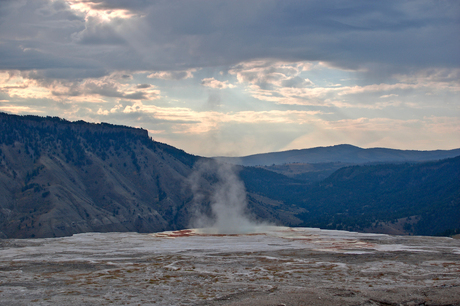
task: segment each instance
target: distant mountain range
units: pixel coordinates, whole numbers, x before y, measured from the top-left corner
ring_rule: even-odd
[[[346,144],[342,144],[328,147],[315,147],[315,148],[258,154],[241,157],[218,157],[223,161],[234,164],[246,166],[265,166],[280,165],[294,163],[335,163],[360,164],[378,162],[396,162],[419,161],[425,161],[436,160],[454,157],[460,155],[460,149],[446,150],[423,151],[409,150],[402,150],[382,148],[373,148],[365,149]]]
[[[104,123],[71,122],[55,117],[21,116],[0,113],[0,238],[56,237],[85,232],[131,231],[146,232],[180,229],[190,226],[197,213],[209,215],[217,186],[222,186],[222,173],[216,160],[188,154],[181,150],[151,139],[146,130]],[[447,151],[405,151],[389,149],[363,149],[348,145],[254,155],[240,159],[244,165],[265,165],[256,167],[234,166],[247,191],[248,209],[253,218],[290,226],[314,226],[327,228],[408,234],[436,234],[444,232],[456,232],[460,227],[460,157],[446,159],[460,154],[460,149]],[[235,158],[224,158],[226,162],[237,163]]]

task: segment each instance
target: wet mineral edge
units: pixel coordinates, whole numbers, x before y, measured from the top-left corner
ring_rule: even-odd
[[[460,240],[437,237],[394,236],[333,231],[305,228],[266,227],[250,234],[220,235],[204,230],[189,230],[151,234],[125,233],[89,233],[60,238],[20,240],[10,239],[0,240],[0,305],[259,305],[460,305]]]

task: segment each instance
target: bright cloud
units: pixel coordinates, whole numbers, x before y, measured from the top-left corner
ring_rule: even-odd
[[[71,100],[75,102],[82,101],[93,101],[98,102],[103,101],[102,98],[121,98],[131,100],[153,100],[159,98],[160,91],[149,84],[129,84],[119,83],[118,74],[112,75],[96,79],[86,79],[82,81],[77,80],[73,81],[51,80],[42,77],[35,71],[24,73],[16,71],[4,72],[0,74],[0,92],[6,92],[10,97],[31,98],[45,98],[57,100]]]
[[[232,84],[231,83],[230,85],[228,81],[221,82],[223,81],[216,80],[215,78],[206,78],[201,81],[202,86],[219,89],[233,88],[236,86]]]
[[[229,70],[229,73],[235,75],[240,83],[249,83],[263,89],[273,86],[282,87],[304,87],[313,85],[310,80],[300,78],[299,75],[302,71],[309,70],[312,64],[302,62],[296,63],[274,62],[268,61],[256,61],[252,62],[247,62],[236,65]]]
[[[127,9],[119,8],[111,8],[106,6],[100,1],[74,0],[66,0],[72,10],[78,11],[85,14],[86,18],[96,18],[99,20],[107,22],[117,18],[125,19],[130,18],[137,16],[133,12]]]
[[[150,74],[146,77],[151,78],[152,78],[168,80],[181,80],[191,78],[193,78],[193,73],[197,70],[195,69],[188,69],[190,70],[180,71],[164,71],[154,72]]]
[[[330,84],[326,86],[317,85],[308,78],[300,77],[301,73],[305,75],[315,74],[318,67],[325,66],[321,64],[289,63],[263,62],[258,61],[249,63],[242,63],[229,70],[230,74],[235,74],[239,82],[244,85],[254,98],[264,101],[273,102],[278,104],[345,107],[381,108],[385,105],[392,106],[396,103],[382,103],[375,98],[394,98],[409,92],[417,91],[425,96],[427,92],[449,92],[456,96],[460,89],[460,78],[454,78],[459,74],[457,69],[433,69],[429,72],[422,73],[425,77],[402,75],[398,74],[393,76],[389,81],[398,82],[389,84],[383,83],[377,84],[348,86],[339,84]],[[374,102],[363,103],[357,99],[353,102],[346,96],[353,95],[370,95]],[[308,69],[298,69],[307,65]]]

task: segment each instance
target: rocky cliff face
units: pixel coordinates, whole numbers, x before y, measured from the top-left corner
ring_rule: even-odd
[[[106,124],[94,124],[83,122],[70,122],[57,118],[44,118],[33,116],[15,116],[2,113],[0,120],[0,236],[9,238],[46,237],[64,236],[82,232],[132,231],[141,232],[150,232],[187,227],[194,212],[194,195],[190,187],[189,178],[195,164],[201,158],[150,139],[146,130]],[[250,205],[255,214],[274,220],[294,221],[289,214],[273,217],[274,204],[267,205],[267,199],[251,197]],[[211,182],[205,181],[198,187],[204,195],[211,193]],[[206,197],[201,200],[206,204],[210,201]]]

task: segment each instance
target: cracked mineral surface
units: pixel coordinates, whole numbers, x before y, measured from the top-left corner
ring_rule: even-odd
[[[228,235],[217,235],[205,230],[188,230],[150,234],[126,233],[89,233],[60,238],[19,240],[15,239],[0,240],[0,305],[264,305],[460,305],[460,240],[438,237],[395,236],[323,230],[308,228],[264,227],[250,234]]]

